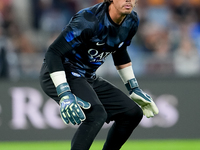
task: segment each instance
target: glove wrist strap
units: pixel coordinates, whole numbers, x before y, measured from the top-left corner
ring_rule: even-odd
[[[139,87],[138,83],[136,79],[137,78],[133,78],[129,80],[128,80],[126,84],[125,85],[128,91],[129,91],[137,87]]]
[[[71,91],[68,83],[66,82],[64,83],[63,83],[57,86],[56,89],[58,95],[61,99],[65,94],[66,96],[66,92],[70,92]]]

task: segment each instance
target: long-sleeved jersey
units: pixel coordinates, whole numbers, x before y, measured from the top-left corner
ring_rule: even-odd
[[[91,7],[83,9],[73,16],[69,23],[63,30],[59,36],[50,46],[45,56],[45,61],[49,69],[50,73],[64,70],[63,64],[70,64],[80,74],[87,77],[95,75],[96,70],[103,64],[106,58],[110,54],[112,54],[115,65],[121,65],[130,62],[130,59],[127,52],[126,48],[130,43],[132,38],[135,34],[138,28],[139,20],[136,12],[132,11],[132,13],[126,16],[126,17],[120,25],[114,23],[110,17],[108,12],[108,8],[109,4],[105,3],[100,3]]]

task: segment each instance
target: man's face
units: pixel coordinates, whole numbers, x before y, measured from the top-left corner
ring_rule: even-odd
[[[120,15],[125,15],[130,14],[133,9],[135,6],[138,0],[113,0],[113,2],[111,4],[114,6],[118,13],[122,14]]]

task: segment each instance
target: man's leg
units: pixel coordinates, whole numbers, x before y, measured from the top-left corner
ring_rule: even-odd
[[[102,78],[98,78],[93,86],[95,90],[107,113],[108,117],[106,121],[109,122],[109,121],[114,120],[115,121],[108,134],[107,139],[105,143],[104,148],[103,150],[119,150],[121,147],[127,140],[130,136],[132,132],[137,126],[141,120],[143,116],[143,113],[140,107],[124,93],[115,86],[110,83]]]
[[[107,113],[95,92],[92,87],[93,79],[90,84],[85,78],[81,78],[75,77],[70,74],[67,74],[69,84],[72,91],[76,96],[84,100],[85,101],[90,102],[91,106],[91,108],[87,110],[83,110],[86,116],[86,120],[84,120],[77,130],[71,142],[71,150],[89,150],[90,147],[95,138],[99,131],[101,129],[107,118]]]
[[[92,87],[84,78],[80,77],[75,77],[70,74],[72,73],[67,73],[68,81],[69,84],[73,94],[74,94],[84,100],[90,102],[91,106],[91,108],[87,110],[82,110],[84,111],[86,116],[86,120],[80,125],[75,134],[72,140],[71,145],[71,150],[89,150],[90,147],[94,139],[103,125],[105,121],[107,118],[107,114],[103,106],[99,100],[95,92]],[[49,75],[46,64],[44,64],[42,69],[41,72],[40,80],[41,86],[46,94],[53,99],[59,104],[60,99],[57,95],[56,89]]]
[[[101,128],[105,122],[107,115],[104,109],[101,105],[97,105],[92,107],[91,108],[91,109],[85,111],[86,117],[86,119],[80,126],[77,130],[72,140],[71,145],[71,150],[89,150],[90,147],[93,141]]]
[[[110,130],[109,131],[103,150],[119,150],[121,147],[127,140],[131,134],[132,132],[137,126],[141,120],[143,116],[142,110],[140,108],[136,107],[126,112],[115,116],[115,121]]]

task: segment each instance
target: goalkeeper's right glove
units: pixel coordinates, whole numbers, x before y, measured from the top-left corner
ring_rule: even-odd
[[[147,118],[152,117],[157,114],[159,113],[159,111],[156,105],[153,100],[148,94],[144,92],[140,89],[136,79],[134,78],[127,81],[129,82],[126,85],[126,86],[130,93],[130,98],[136,102],[141,108],[143,111],[143,113]]]
[[[72,94],[70,89],[68,83],[63,83],[56,87],[58,97],[59,95],[60,101],[60,114],[62,119],[65,124],[69,124],[70,121],[73,125],[79,124],[86,119],[85,115],[80,106],[85,109],[89,109],[91,106],[92,105],[88,102],[86,102]]]

